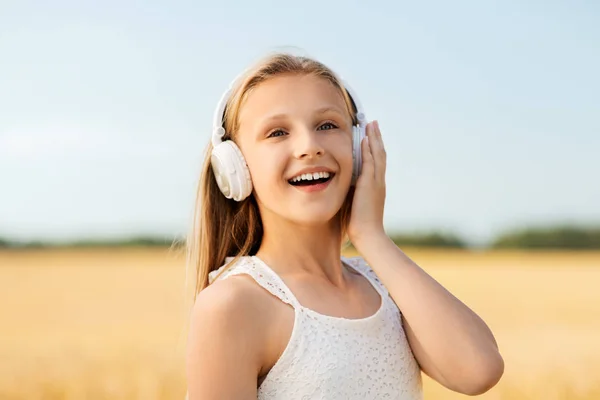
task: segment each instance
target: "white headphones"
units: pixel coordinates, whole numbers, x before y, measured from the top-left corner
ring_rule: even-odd
[[[238,146],[231,140],[222,140],[225,134],[224,123],[224,114],[227,103],[237,81],[237,78],[225,92],[222,96],[218,104],[213,118],[211,166],[219,188],[226,198],[241,201],[248,197],[252,191],[252,180],[245,160]],[[352,183],[354,184],[360,174],[362,162],[361,149],[361,143],[366,131],[366,117],[356,95],[346,83],[342,82],[346,91],[357,110],[356,117],[358,124],[353,126],[353,166]]]

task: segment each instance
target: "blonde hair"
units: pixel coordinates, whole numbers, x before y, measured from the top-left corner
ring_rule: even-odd
[[[209,273],[224,264],[226,257],[234,257],[224,270],[242,256],[251,255],[257,252],[262,240],[263,228],[258,206],[253,195],[240,202],[227,199],[219,190],[211,166],[210,157],[213,145],[209,143],[205,156],[195,202],[192,227],[186,242],[186,257],[187,271],[194,273],[195,281],[193,302],[199,292],[209,285]],[[265,58],[254,67],[246,72],[238,81],[227,103],[224,119],[224,126],[226,133],[224,140],[230,139],[235,141],[239,125],[239,113],[249,93],[260,84],[271,78],[284,74],[312,75],[325,79],[340,91],[345,101],[349,114],[356,125],[356,108],[340,80],[335,73],[323,64],[311,58],[282,53],[276,53]],[[353,193],[352,187],[338,214],[343,237],[345,241]]]

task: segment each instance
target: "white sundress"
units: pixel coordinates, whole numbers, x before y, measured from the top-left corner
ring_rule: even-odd
[[[248,274],[261,286],[282,301],[292,306],[295,311],[294,327],[288,344],[279,359],[269,372],[258,389],[258,400],[311,400],[315,399],[354,400],[386,399],[393,400],[415,400],[423,398],[421,373],[407,340],[402,324],[400,311],[375,273],[361,257],[348,258],[342,257],[343,262],[367,278],[383,299],[377,313],[365,318],[353,319],[323,315],[301,305],[283,281],[269,266],[256,256],[244,256],[220,275],[217,280],[240,274]],[[209,279],[213,280],[222,271],[223,267],[210,273]]]

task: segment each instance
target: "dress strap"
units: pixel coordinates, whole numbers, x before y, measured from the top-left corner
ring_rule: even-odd
[[[215,271],[212,271],[209,275],[209,280],[216,280],[225,279],[228,277],[241,274],[246,274],[250,276],[262,287],[285,303],[290,305],[295,308],[298,308],[299,304],[297,300],[291,291],[279,276],[265,263],[256,256],[242,256],[232,265],[228,267],[233,258],[229,257],[225,260],[225,264]]]
[[[389,294],[387,289],[373,270],[366,262],[362,257],[357,256],[355,257],[342,257],[342,261],[359,272],[367,278],[372,284],[375,287],[379,290],[382,295],[386,296]]]

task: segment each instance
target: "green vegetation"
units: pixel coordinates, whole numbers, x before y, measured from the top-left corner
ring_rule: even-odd
[[[389,234],[390,238],[399,246],[435,247],[456,248],[463,248],[467,247],[467,243],[456,235],[451,233],[431,232],[433,233],[407,234]]]
[[[85,240],[66,242],[45,242],[39,241],[21,242],[11,241],[0,238],[0,248],[30,249],[43,248],[90,248],[109,247],[113,248],[118,247],[168,247],[181,245],[182,241],[181,239],[169,237],[131,237],[133,238],[101,240]]]
[[[511,248],[518,249],[600,249],[600,227],[562,226],[551,226],[549,227],[531,227],[523,229],[517,229],[503,233],[490,243],[487,247],[497,249]],[[68,248],[131,247],[180,247],[184,245],[186,239],[180,238],[153,236],[141,236],[129,238],[102,240],[84,240],[69,242],[18,242],[0,238],[0,248],[9,248],[24,249],[57,247]],[[469,243],[458,235],[448,232],[437,232],[410,233],[394,232],[389,233],[391,239],[400,246],[455,248],[466,248],[470,247]]]
[[[499,236],[491,245],[492,248],[514,248],[537,249],[545,248],[566,249],[600,249],[600,228],[589,228],[569,226],[547,227],[529,228],[516,231],[508,232]]]

